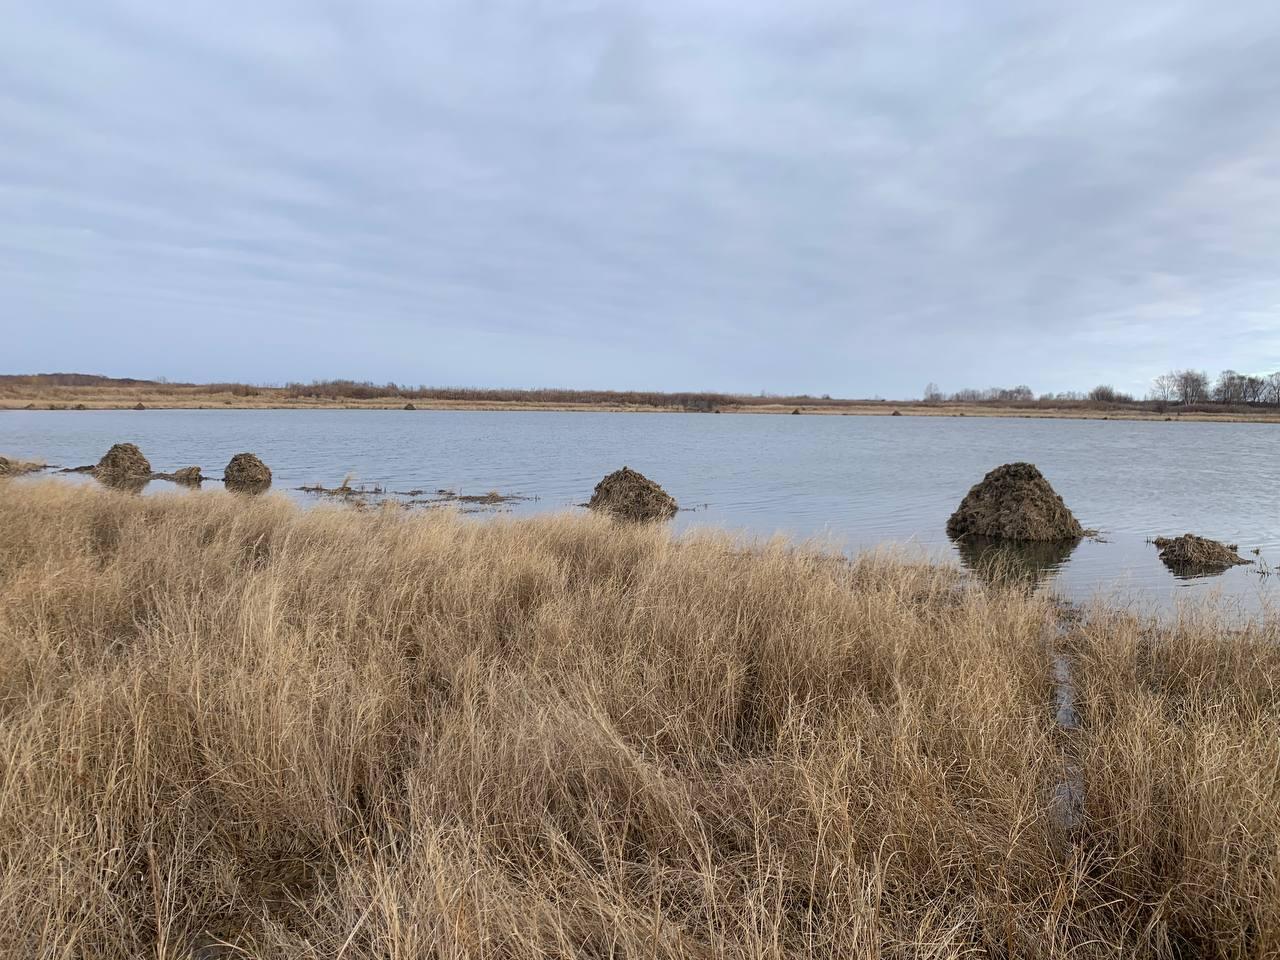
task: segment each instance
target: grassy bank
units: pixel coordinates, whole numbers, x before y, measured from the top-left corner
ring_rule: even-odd
[[[622,526],[578,515],[474,523],[440,512],[301,510],[282,499],[203,493],[142,498],[45,481],[0,487],[0,955],[109,958],[215,956],[214,939],[254,957],[1268,957],[1280,950],[1280,646],[1260,629],[1231,635],[1209,618],[1158,631],[1111,611],[1066,624],[1044,596],[967,585],[954,570],[871,556],[849,564],[821,551]],[[1080,729],[1065,733],[1054,720],[1053,654],[1067,653],[1077,675]],[[1053,797],[1081,769],[1084,811],[1073,819]]]
[[[283,386],[257,386],[241,384],[180,384],[84,377],[64,382],[45,376],[0,376],[0,410],[34,409],[67,411],[134,408],[140,404],[147,409],[404,409],[408,404],[417,410],[633,412],[889,416],[897,413],[904,416],[1260,422],[1280,423],[1280,407],[1209,404],[1189,407],[1140,401],[1110,403],[1084,400],[1030,400],[1021,402],[893,401],[804,396],[779,397],[717,394],[539,389],[531,390],[385,387],[345,382]]]

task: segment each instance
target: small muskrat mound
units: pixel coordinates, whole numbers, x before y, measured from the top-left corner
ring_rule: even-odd
[[[95,476],[103,480],[133,480],[150,477],[152,470],[150,463],[134,443],[118,443],[113,445],[92,470]]]
[[[403,409],[407,411],[413,411],[417,409],[414,404],[410,402],[404,405]]]
[[[678,509],[678,503],[656,483],[629,467],[625,466],[603,478],[596,486],[588,505],[591,510],[602,512],[621,520],[637,522],[665,520],[675,515]]]
[[[234,455],[224,470],[224,482],[228,489],[245,492],[260,492],[270,486],[273,477],[270,470],[254,453],[245,452]]]
[[[14,477],[33,472],[43,469],[42,465],[18,460],[0,456],[0,478]]]
[[[1229,545],[1193,534],[1187,533],[1173,538],[1159,537],[1152,541],[1159,551],[1161,560],[1172,568],[1219,569],[1251,563],[1237,554],[1238,546],[1234,544]]]
[[[201,472],[201,468],[197,466],[188,466],[175,471],[168,477],[175,483],[191,485],[199,485],[203,479]]]
[[[131,409],[138,410],[147,410],[146,406],[140,401]]]
[[[1033,464],[1020,462],[1002,465],[991,471],[970,490],[947,523],[947,533],[954,538],[973,535],[1024,541],[1053,541],[1080,539],[1087,533],[1049,483]]]

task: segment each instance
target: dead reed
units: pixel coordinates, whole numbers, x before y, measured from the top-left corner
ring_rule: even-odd
[[[968,584],[957,571],[873,555],[848,564],[825,550],[777,542],[751,544],[580,515],[472,522],[443,511],[299,509],[281,498],[246,499],[219,491],[146,497],[47,482],[0,487],[0,956],[72,958],[762,957],[1265,957],[1280,945],[1280,647],[1262,628],[1230,633],[1215,620],[1190,618],[1163,632],[1115,612],[1097,610],[1067,631],[1083,725],[1069,736],[1055,728],[1045,627],[1059,615],[1048,599],[1025,590]],[[1069,760],[1084,769],[1085,816],[1069,829],[1051,801]]]

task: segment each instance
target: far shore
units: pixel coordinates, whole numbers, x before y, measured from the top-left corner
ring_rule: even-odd
[[[713,409],[695,410],[671,404],[588,401],[495,400],[382,397],[367,399],[292,396],[278,388],[260,388],[255,395],[176,388],[116,388],[32,386],[7,390],[0,397],[0,411],[29,409],[80,412],[99,410],[168,409],[293,409],[404,410],[411,405],[413,411],[504,411],[726,414],[886,416],[1010,418],[1280,423],[1280,409],[1207,411],[1203,408],[1183,413],[1174,405],[1164,411],[1119,405],[1110,408],[979,403],[926,403],[922,401],[823,400],[770,402],[769,398],[749,398],[717,403]]]

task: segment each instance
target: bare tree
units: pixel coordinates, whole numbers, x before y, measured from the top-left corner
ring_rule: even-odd
[[[943,401],[944,397],[938,385],[934,382],[931,382],[926,385],[923,398],[925,403],[935,404]]]
[[[1261,403],[1266,384],[1265,378],[1258,376],[1251,375],[1244,378],[1243,385],[1243,393],[1245,402],[1250,403]]]
[[[1183,405],[1190,405],[1204,402],[1209,397],[1209,380],[1206,372],[1187,369],[1175,372],[1176,383],[1175,390],[1176,399]]]
[[[1216,401],[1222,403],[1238,403],[1242,401],[1242,382],[1244,378],[1236,371],[1228,369],[1221,372],[1212,390],[1212,398]]]
[[[1010,388],[992,388],[989,392],[992,399],[1002,402],[1014,402],[1029,401],[1034,399],[1034,393],[1028,385],[1018,385]]]
[[[1266,388],[1266,379],[1257,376],[1240,374],[1230,369],[1221,373],[1213,389],[1213,397],[1220,402],[1235,404],[1260,402]]]
[[[1264,380],[1264,387],[1262,393],[1262,398],[1263,402],[1275,405],[1280,405],[1280,372],[1269,374]]]
[[[1177,375],[1173,371],[1153,378],[1150,398],[1154,400],[1167,403],[1173,400],[1177,393]]]
[[[1091,390],[1088,395],[1089,401],[1112,403],[1131,403],[1134,398],[1130,395],[1122,392],[1109,385],[1099,385]]]
[[[992,387],[982,390],[967,388],[952,393],[949,398],[951,402],[981,403],[1002,403],[1035,401],[1035,394],[1028,385],[1018,385],[1013,387]]]

